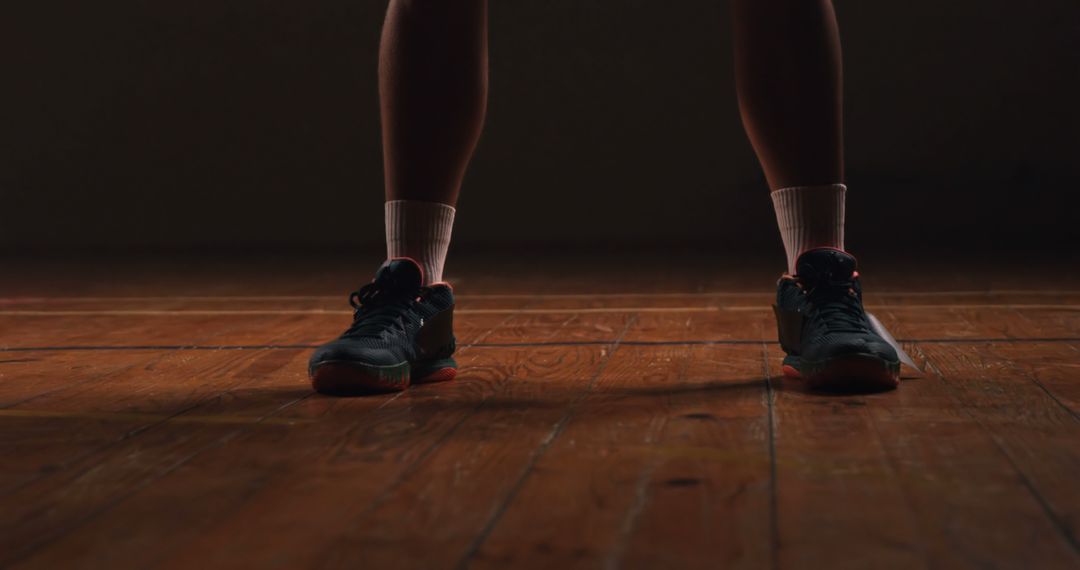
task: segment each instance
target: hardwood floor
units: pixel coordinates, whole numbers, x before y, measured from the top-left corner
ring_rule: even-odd
[[[371,265],[347,259],[115,259],[98,262],[11,262],[0,287],[0,567],[25,568],[375,568],[538,567],[715,568],[1077,568],[1080,560],[1080,278],[1069,266],[1025,263],[1020,271],[997,264],[877,265],[864,272],[868,304],[925,371],[889,394],[821,396],[779,376],[780,353],[769,307],[775,276],[770,265],[664,256],[610,259],[532,258],[528,262],[466,258],[450,270],[459,298],[456,320],[461,372],[452,384],[419,386],[400,394],[335,399],[311,393],[304,368],[311,348],[339,333],[350,318],[345,296]]]

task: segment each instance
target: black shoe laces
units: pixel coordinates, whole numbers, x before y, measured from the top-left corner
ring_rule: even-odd
[[[428,292],[428,288],[421,288],[418,297],[398,291],[389,291],[380,287],[379,283],[372,282],[349,294],[349,303],[354,309],[353,323],[342,335],[348,337],[381,337],[388,329],[404,333],[409,312]]]
[[[811,316],[813,321],[827,332],[865,332],[867,328],[865,321],[865,312],[858,294],[852,281],[846,281],[818,285],[806,291],[811,305]]]

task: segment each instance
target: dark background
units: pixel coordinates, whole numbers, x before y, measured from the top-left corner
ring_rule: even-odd
[[[376,93],[377,46],[384,0],[157,2],[28,1],[7,7],[0,30],[3,63],[0,240],[7,250],[378,247],[382,239],[382,181]],[[733,90],[728,5],[717,1],[562,0],[493,0],[491,7],[491,92],[488,123],[459,205],[454,247],[520,244],[677,244],[780,248],[765,184],[739,122]],[[1080,134],[1080,4],[1073,0],[968,0],[897,2],[837,1],[845,53],[850,246],[919,248],[940,245],[1053,249],[1073,247],[1077,240]]]

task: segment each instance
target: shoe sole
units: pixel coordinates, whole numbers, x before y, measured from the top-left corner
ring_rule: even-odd
[[[900,363],[889,361],[873,355],[853,354],[829,359],[819,363],[803,361],[798,369],[788,363],[782,367],[785,377],[802,379],[810,389],[822,391],[847,392],[870,391],[880,391],[896,389],[900,383]]]
[[[330,361],[319,364],[309,375],[313,389],[320,393],[335,395],[347,395],[403,391],[413,384],[444,382],[452,380],[457,376],[456,363],[451,357],[430,362],[411,364],[407,361],[395,365],[385,366],[375,366],[349,361]]]

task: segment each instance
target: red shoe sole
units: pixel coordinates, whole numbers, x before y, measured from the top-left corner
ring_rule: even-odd
[[[434,383],[451,381],[456,377],[457,371],[455,368],[447,367],[435,371],[425,377],[413,380],[414,383],[419,384]]]

